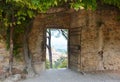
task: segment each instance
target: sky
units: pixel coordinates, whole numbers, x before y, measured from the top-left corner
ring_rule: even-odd
[[[52,48],[59,49],[61,49],[67,51],[67,41],[64,36],[63,36],[60,32],[59,37],[56,37],[58,33],[58,31],[52,31],[51,42]]]
[[[61,34],[60,37],[57,38],[53,36],[51,38],[52,47],[56,49],[65,49],[66,51],[67,47],[67,41]]]

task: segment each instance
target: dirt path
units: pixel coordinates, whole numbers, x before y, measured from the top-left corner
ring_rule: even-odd
[[[92,74],[88,74],[82,75],[81,73],[77,73],[68,69],[61,69],[57,70],[48,70],[44,72],[42,72],[39,76],[29,79],[22,81],[19,82],[120,82],[120,75],[115,73],[106,73]]]

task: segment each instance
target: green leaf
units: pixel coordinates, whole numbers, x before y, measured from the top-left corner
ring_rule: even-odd
[[[56,5],[58,5],[58,2],[55,0],[54,3]]]
[[[28,10],[27,13],[30,18],[31,18],[35,15],[34,14],[32,11]]]
[[[17,24],[20,25],[22,23],[19,21],[17,21]]]
[[[63,0],[66,2],[67,2],[67,0]]]

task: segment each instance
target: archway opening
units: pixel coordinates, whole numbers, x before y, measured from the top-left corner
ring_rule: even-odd
[[[68,29],[58,29],[54,28],[56,29],[52,28],[47,28],[46,31],[46,69],[52,69],[67,68],[68,66]]]

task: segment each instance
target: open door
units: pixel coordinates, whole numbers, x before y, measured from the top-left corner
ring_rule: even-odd
[[[81,67],[81,31],[82,31],[81,27],[73,27],[75,28],[70,28],[69,33],[69,68],[75,70],[76,71],[80,71]]]

